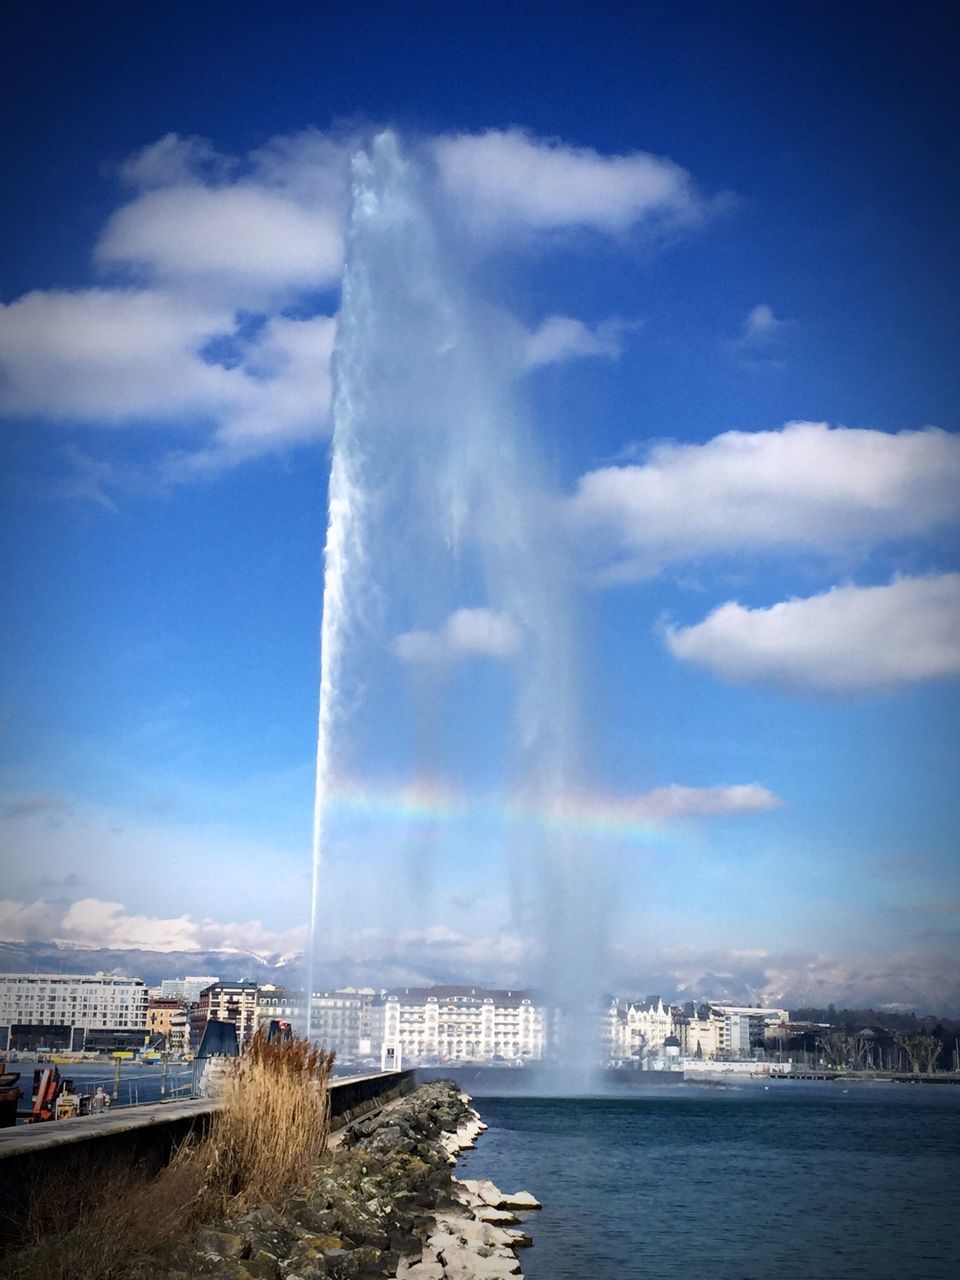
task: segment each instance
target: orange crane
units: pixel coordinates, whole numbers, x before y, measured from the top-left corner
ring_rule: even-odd
[[[56,1066],[51,1065],[36,1070],[34,1074],[33,1107],[28,1116],[28,1124],[55,1119],[56,1101],[60,1088],[60,1075]]]

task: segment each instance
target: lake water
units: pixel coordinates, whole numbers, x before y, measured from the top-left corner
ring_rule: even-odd
[[[194,1089],[194,1064],[170,1064],[165,1072],[159,1064],[144,1064],[122,1061],[118,1078],[115,1065],[109,1062],[58,1063],[61,1079],[72,1081],[79,1092],[93,1093],[98,1085],[113,1096],[112,1106],[126,1106],[158,1101],[163,1097],[168,1099],[189,1098]],[[9,1069],[21,1073],[18,1085],[25,1095],[19,1105],[22,1110],[29,1107],[34,1071],[40,1065],[30,1061],[10,1062]]]
[[[158,1063],[147,1064],[128,1060],[121,1060],[119,1076],[114,1062],[101,1060],[57,1064],[61,1079],[72,1081],[76,1090],[82,1093],[94,1093],[98,1085],[112,1095],[112,1108],[144,1104],[158,1101],[187,1099],[196,1095],[200,1063],[169,1063],[166,1070]],[[24,1111],[30,1106],[33,1075],[39,1064],[27,1059],[9,1062],[9,1070],[21,1073],[18,1085],[24,1093],[19,1108]]]
[[[679,1277],[715,1280],[937,1280],[958,1275],[956,1224],[960,1198],[960,1086],[780,1083],[714,1088],[699,1086],[590,1098],[477,1098],[475,1105],[490,1128],[458,1163],[458,1177],[489,1177],[504,1190],[530,1190],[545,1206],[526,1223],[536,1244],[519,1255],[527,1280],[668,1280]]]

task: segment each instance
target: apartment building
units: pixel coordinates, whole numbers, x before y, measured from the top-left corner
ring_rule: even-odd
[[[732,1005],[714,1001],[687,1008],[687,1015],[682,1019],[679,1033],[684,1054],[688,1058],[731,1061],[752,1059],[765,1050],[767,1037],[777,1030],[789,1024],[789,1013],[786,1009]]]
[[[0,1049],[18,1047],[17,1042],[35,1040],[36,1034],[31,1035],[29,1028],[50,1028],[51,1034],[46,1038],[58,1047],[81,1049],[87,1031],[110,1029],[127,1032],[146,1031],[148,997],[145,983],[140,979],[99,973],[90,975],[46,974],[16,974],[0,974]]]
[[[371,1056],[373,1052],[371,1038],[371,1006],[375,993],[373,988],[347,988],[313,992],[311,1000],[310,1037],[328,1050],[334,1051],[343,1063]],[[289,1022],[299,1034],[306,1031],[305,1001],[304,992],[266,984],[260,988],[257,998],[257,1025],[267,1026],[274,1020]]]
[[[212,1021],[232,1022],[236,1028],[237,1042],[241,1048],[252,1039],[256,1027],[258,984],[251,981],[217,982],[201,990],[195,1009],[191,1015],[191,1039],[195,1050],[199,1047],[207,1022]]]
[[[462,986],[437,986],[425,988],[399,988],[386,992],[371,1002],[371,1028],[374,1040],[388,1055],[391,1049],[404,1065],[426,1065],[450,1062],[519,1063],[542,1059],[545,1047],[545,1011],[527,992]]]
[[[711,1004],[711,1017],[717,1022],[717,1057],[731,1059],[747,1059],[764,1050],[767,1029],[772,1026],[778,1026],[789,1022],[789,1012],[783,1009],[717,1004]]]
[[[371,1008],[375,993],[371,988],[346,988],[330,991],[314,992],[311,999],[311,1037],[326,1048],[335,1052],[340,1060],[346,1062],[368,1057],[372,1054],[371,1021]]]
[[[146,1024],[151,1043],[157,1039],[162,1038],[164,1048],[169,1047],[169,1043],[172,1022],[176,1016],[185,1014],[185,1002],[181,999],[157,997],[148,998]]]
[[[267,1030],[272,1021],[288,1022],[299,1035],[305,1030],[305,1005],[303,992],[271,984],[265,984],[258,989],[256,1000],[255,1029],[263,1027]]]
[[[684,1054],[688,1058],[700,1060],[710,1060],[716,1057],[719,1045],[720,1021],[712,1017],[708,1005],[696,1010],[682,1021],[680,1038]]]
[[[169,1028],[167,1033],[166,1050],[174,1056],[186,1056],[190,1049],[190,1013],[186,1007],[182,1006],[179,1010],[171,1014],[169,1021]]]

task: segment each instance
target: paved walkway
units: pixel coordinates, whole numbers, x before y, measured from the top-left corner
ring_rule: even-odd
[[[90,1139],[131,1132],[159,1124],[196,1119],[217,1110],[219,1103],[211,1099],[189,1099],[153,1103],[121,1108],[116,1111],[0,1129],[0,1159],[25,1155],[33,1152],[72,1144]],[[382,1079],[385,1073],[333,1078],[330,1083],[331,1091],[368,1080]]]
[[[45,1149],[67,1145],[90,1139],[130,1132],[160,1123],[197,1118],[215,1110],[218,1104],[211,1099],[192,1099],[183,1101],[161,1102],[117,1109],[118,1111],[0,1129],[0,1159],[23,1155]]]

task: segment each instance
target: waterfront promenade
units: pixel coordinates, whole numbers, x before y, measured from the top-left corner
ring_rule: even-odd
[[[193,1098],[184,1100],[158,1102],[122,1108],[117,1111],[33,1124],[23,1124],[0,1131],[0,1160],[24,1156],[52,1148],[64,1149],[81,1143],[142,1132],[159,1127],[192,1127],[216,1111],[219,1105],[215,1098]],[[358,1111],[388,1095],[393,1096],[405,1086],[412,1088],[413,1072],[382,1072],[339,1078],[330,1081],[331,1118],[334,1127],[347,1122]]]

